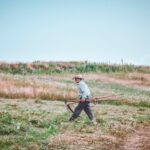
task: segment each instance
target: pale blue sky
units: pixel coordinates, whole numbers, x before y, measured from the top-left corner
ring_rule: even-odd
[[[46,61],[53,60],[61,60],[65,61],[74,60],[87,60],[97,62],[103,62],[120,63],[121,58],[128,63],[146,65],[150,65],[150,0],[0,0],[0,61],[6,61],[13,62],[22,61],[24,62],[38,60],[42,60]]]

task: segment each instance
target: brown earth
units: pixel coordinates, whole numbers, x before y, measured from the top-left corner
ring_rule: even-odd
[[[128,136],[127,136],[123,142],[120,142],[123,140],[119,139],[116,139],[116,137],[110,135],[106,135],[88,134],[62,134],[55,136],[49,140],[49,143],[47,147],[48,150],[60,148],[62,145],[68,147],[66,148],[74,150],[78,148],[79,148],[83,150],[88,148],[89,150],[93,150],[97,149],[102,150],[110,150],[108,149],[115,150],[150,150],[150,126],[141,126],[143,127],[138,127],[135,131],[135,132]]]
[[[143,127],[139,127],[135,132],[135,133],[126,138],[126,140],[124,142],[123,146],[118,149],[121,150],[150,150],[150,126],[147,126]]]

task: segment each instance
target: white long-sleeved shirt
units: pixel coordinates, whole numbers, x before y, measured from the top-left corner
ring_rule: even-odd
[[[88,97],[90,97],[91,93],[86,83],[82,80],[77,84],[78,92],[78,94],[79,98],[86,99]]]

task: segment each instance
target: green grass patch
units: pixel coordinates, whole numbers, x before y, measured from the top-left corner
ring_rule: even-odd
[[[0,147],[3,149],[9,150],[18,149],[21,147],[26,147],[32,142],[38,143],[40,146],[40,143],[42,148],[43,146],[41,142],[44,141],[45,141],[49,138],[47,137],[58,134],[61,128],[61,123],[67,121],[68,117],[66,113],[60,114],[62,115],[53,116],[53,118],[47,119],[40,118],[43,114],[46,115],[46,113],[44,112],[24,111],[18,112],[17,116],[13,117],[11,113],[7,112],[3,111],[5,112],[0,112],[1,115],[0,120]],[[34,119],[38,114],[39,118],[40,119]],[[31,118],[31,116],[34,117],[29,120],[29,115]],[[18,122],[19,124],[19,128],[17,128]],[[13,144],[13,148],[12,146]]]
[[[142,115],[133,117],[137,120],[138,123],[143,123],[147,122],[150,123],[150,114],[148,115]]]
[[[116,105],[117,106],[124,105],[138,107],[143,107],[150,108],[150,103],[145,101],[136,102],[124,101],[119,100],[121,101],[115,100],[105,100],[107,101],[102,101],[98,102],[98,103],[110,105]]]

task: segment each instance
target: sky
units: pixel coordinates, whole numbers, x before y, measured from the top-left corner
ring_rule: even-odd
[[[15,62],[30,62],[38,60],[45,61],[83,61],[113,63],[121,63],[122,58],[124,63],[139,65],[150,65],[150,0],[0,0],[0,61]]]

